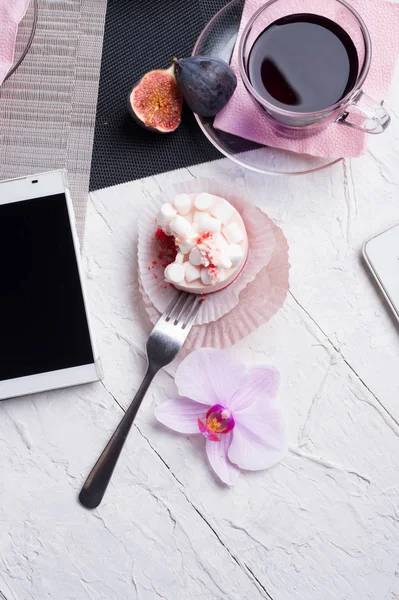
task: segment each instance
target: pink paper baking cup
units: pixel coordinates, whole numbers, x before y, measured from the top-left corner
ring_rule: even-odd
[[[239,295],[239,303],[228,313],[216,321],[206,324],[198,324],[194,326],[179,356],[180,360],[195,349],[202,347],[227,348],[236,343],[270,320],[282,306],[286,298],[289,288],[289,272],[288,243],[281,229],[273,223],[272,228],[275,238],[275,245],[271,259],[258,273],[254,280],[249,283]],[[152,323],[156,323],[160,316],[160,312],[155,308],[140,282],[138,282],[146,310]]]
[[[160,206],[166,202],[173,202],[174,197],[181,192],[191,194],[203,192],[208,192],[227,199],[238,211],[241,215],[245,224],[249,241],[249,250],[246,264],[237,279],[224,289],[218,292],[204,296],[205,301],[198,317],[198,326],[219,320],[237,306],[241,292],[255,279],[258,274],[270,261],[276,245],[275,226],[272,220],[264,213],[254,205],[250,197],[245,200],[236,194],[230,187],[210,180],[192,180],[173,186],[162,195],[155,197],[149,201],[142,211],[138,225],[138,262],[139,274],[143,290],[158,313],[162,313],[171,301],[178,294],[177,289],[165,282],[163,262],[159,257],[159,247],[155,235],[158,228],[156,219]]]

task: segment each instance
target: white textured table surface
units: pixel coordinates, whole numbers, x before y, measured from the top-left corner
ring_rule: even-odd
[[[398,600],[399,587],[399,332],[361,262],[360,253],[363,240],[399,221],[398,198],[399,119],[395,117],[391,130],[371,142],[370,151],[363,157],[310,176],[291,179],[263,177],[240,169],[227,159],[94,193],[89,206],[85,245],[87,285],[105,372],[104,383],[5,402],[0,405],[0,597],[9,600],[153,600],[223,599],[324,600]],[[290,432],[290,452],[281,464],[267,472],[243,474],[233,490],[221,486],[214,480],[205,458],[201,436],[190,438],[170,432],[155,422],[152,408],[175,389],[170,373],[160,373],[145,400],[102,505],[91,513],[77,503],[77,494],[91,466],[116,425],[145,372],[144,348],[148,326],[140,301],[135,258],[136,223],[142,202],[177,180],[203,176],[230,181],[244,194],[255,189],[260,206],[281,225],[290,243],[291,291],[285,306],[274,319],[232,350],[249,363],[273,362],[283,375],[280,397],[286,406]]]

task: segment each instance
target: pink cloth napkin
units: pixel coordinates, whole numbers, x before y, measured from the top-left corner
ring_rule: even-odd
[[[0,0],[0,86],[13,64],[15,47],[18,25],[25,14],[31,0]]]
[[[262,109],[256,105],[246,90],[239,75],[238,58],[238,41],[232,59],[231,65],[238,77],[238,86],[228,105],[215,117],[214,126],[223,131],[260,143],[274,147],[317,156],[337,158],[345,156],[358,156],[365,151],[367,134],[333,123],[323,131],[305,139],[289,139],[279,136],[269,124]],[[399,50],[399,5],[381,0],[350,0],[351,4],[363,18],[369,30],[373,48],[372,64],[363,89],[368,94],[379,102],[383,100],[389,88]],[[244,9],[238,39],[251,16],[264,4],[266,0],[247,0]],[[321,8],[324,0],[318,0]]]

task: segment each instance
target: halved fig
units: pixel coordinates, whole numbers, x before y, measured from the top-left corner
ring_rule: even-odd
[[[181,121],[182,101],[182,96],[176,82],[173,65],[168,69],[153,70],[144,75],[137,85],[133,89],[129,96],[128,106],[132,115],[138,123],[148,129],[161,133],[167,133],[172,132],[177,129]]]

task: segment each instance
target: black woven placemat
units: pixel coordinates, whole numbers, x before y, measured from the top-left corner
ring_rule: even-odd
[[[126,108],[128,95],[134,84],[149,70],[166,67],[173,56],[184,57],[190,56],[195,42],[203,28],[216,12],[226,4],[228,0],[108,0],[103,52],[92,162],[90,188],[94,190],[186,166],[220,158],[220,154],[203,135],[190,111],[184,107],[182,123],[175,133],[162,135],[145,131],[129,116]]]

